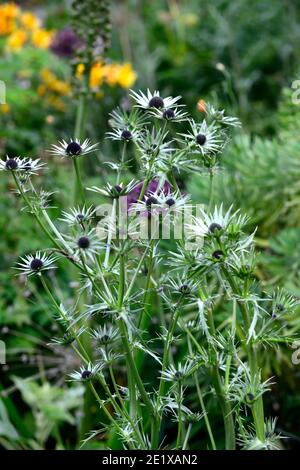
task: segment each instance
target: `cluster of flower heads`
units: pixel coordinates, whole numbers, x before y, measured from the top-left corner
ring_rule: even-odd
[[[68,310],[61,304],[56,304],[59,322],[63,328],[63,337],[53,339],[53,344],[68,345],[77,340],[83,332],[88,334],[94,347],[94,361],[82,355],[83,365],[70,375],[70,380],[88,383],[99,381],[107,392],[106,375],[107,369],[114,380],[111,366],[124,359],[123,339],[126,334],[133,354],[148,354],[158,365],[157,378],[160,382],[160,391],[169,382],[164,393],[154,391],[139,397],[159,416],[171,415],[175,421],[197,422],[204,414],[192,412],[184,402],[184,389],[196,376],[198,369],[215,367],[218,374],[226,370],[228,382],[222,400],[233,402],[232,415],[244,407],[253,408],[270,386],[270,381],[261,382],[259,368],[254,372],[240,359],[235,329],[215,331],[208,319],[218,301],[226,297],[244,313],[240,326],[243,340],[248,349],[259,344],[269,348],[286,339],[283,329],[285,318],[295,310],[299,302],[279,289],[274,293],[266,293],[256,284],[255,273],[254,234],[246,235],[248,218],[231,207],[226,212],[222,206],[209,209],[192,206],[189,195],[182,193],[169,175],[175,169],[196,170],[213,170],[218,167],[220,155],[228,139],[227,126],[240,126],[239,121],[205,103],[201,103],[202,122],[194,123],[179,103],[180,97],[162,97],[158,91],[152,93],[148,90],[146,94],[131,92],[135,105],[130,114],[120,110],[111,113],[109,138],[123,142],[125,151],[132,141],[140,157],[142,181],[121,182],[119,177],[125,166],[110,162],[111,167],[119,172],[115,184],[107,183],[105,187],[94,186],[87,189],[113,200],[111,216],[115,217],[122,195],[127,197],[126,212],[130,219],[142,214],[152,222],[157,213],[162,221],[172,214],[183,224],[184,237],[176,242],[176,250],[169,252],[158,250],[158,236],[150,234],[146,243],[122,238],[120,231],[113,234],[111,219],[105,224],[104,237],[101,241],[95,225],[97,213],[95,207],[82,204],[62,212],[60,217],[61,231],[50,221],[50,228],[55,236],[55,249],[22,257],[16,269],[28,276],[37,275],[43,282],[45,273],[54,268],[59,258],[67,258],[80,270],[82,285],[79,292],[88,291],[91,304],[80,309],[77,304]],[[145,341],[142,320],[137,320],[146,308],[149,291],[155,292],[171,316],[170,325],[162,323],[158,336],[164,346],[163,355],[152,347],[152,341]],[[31,205],[29,178],[44,166],[39,159],[8,157],[0,162],[0,169],[12,173],[20,191]],[[241,431],[240,441],[244,448],[276,448],[278,441],[273,422],[262,422],[268,436],[258,439],[257,432],[237,421],[236,425]],[[50,149],[52,155],[74,160],[97,150],[99,145],[88,140],[64,139]],[[127,420],[127,414],[120,416],[118,406],[115,415],[125,445],[149,446],[148,437],[144,436],[141,442],[132,444],[141,423]],[[187,353],[178,362],[170,347],[180,342],[182,337],[191,339],[198,345],[195,351],[190,343]],[[171,120],[177,123],[183,122],[190,129],[169,140],[168,125]],[[129,390],[114,383],[116,391],[108,398],[113,406],[116,396],[120,402],[128,398]],[[149,266],[159,269],[163,256],[167,267],[157,280],[154,271],[149,275]],[[146,273],[150,291],[135,285]],[[136,236],[137,230],[133,223],[128,231]],[[181,218],[186,208],[190,209],[187,217]],[[144,250],[142,256],[136,256],[139,248]],[[48,220],[47,212],[42,209],[42,215]],[[95,326],[92,318],[101,319]],[[178,329],[181,336],[174,335]],[[151,251],[151,262],[147,263]]]
[[[240,127],[239,119],[225,115],[224,109],[220,111],[203,101],[201,111],[203,118],[201,122],[197,123],[184,111],[184,105],[180,103],[180,96],[174,97],[168,96],[163,98],[158,91],[151,92],[147,89],[147,93],[131,91],[131,96],[135,103],[132,111],[128,113],[121,110],[114,111],[111,115],[110,124],[113,130],[108,133],[108,137],[114,140],[122,140],[126,142],[134,142],[137,148],[145,168],[151,172],[153,177],[162,175],[166,176],[170,170],[190,170],[199,171],[199,169],[211,171],[219,166],[221,154],[229,140],[228,127]],[[186,123],[189,129],[184,133],[178,132],[173,139],[168,140],[169,136],[167,126],[168,122],[179,123]],[[150,126],[153,118],[164,122],[164,126]]]
[[[37,16],[30,12],[23,10],[13,2],[5,3],[0,6],[0,36],[6,37],[6,46],[9,51],[19,51],[24,46],[28,44],[32,45],[34,47],[45,49],[49,48],[53,37],[53,32],[43,28],[41,24],[41,21]]]

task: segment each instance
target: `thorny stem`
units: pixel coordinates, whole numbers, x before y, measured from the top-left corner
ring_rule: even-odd
[[[182,432],[182,412],[181,408],[182,404],[182,383],[180,379],[178,382],[178,428],[176,444],[176,449],[180,449]]]
[[[251,408],[256,431],[258,439],[262,442],[265,442],[264,414],[263,398],[260,396],[255,399],[255,401]],[[260,370],[258,364],[256,347],[251,343],[247,345],[247,351],[249,362],[252,381],[256,379],[260,376]],[[241,311],[245,328],[248,332],[251,323],[249,307],[247,303],[239,300],[237,302]],[[233,277],[224,266],[221,267],[222,271],[225,278],[228,282],[234,294],[241,298],[242,294]]]
[[[117,393],[117,395],[120,401],[122,409],[118,404],[111,393],[107,384],[102,374],[97,374],[97,378],[98,378],[102,386],[109,397],[116,411],[125,417],[125,419],[129,421],[139,440],[141,445],[144,446],[144,444],[142,440],[136,425],[131,419],[126,410],[125,411],[121,403],[123,403],[119,394]],[[60,314],[68,324],[68,320],[50,290],[43,276],[41,274],[40,278],[44,288],[49,297]],[[73,344],[73,349],[79,356],[83,361],[83,362],[87,364],[91,362],[89,355],[85,349],[79,338],[76,335],[76,330],[75,332],[76,340],[79,346],[80,352]],[[113,384],[116,388],[116,390],[118,393],[117,385],[114,379]],[[103,408],[105,407],[99,397],[99,403],[101,403]],[[112,375],[114,373],[111,371]],[[114,420],[111,421],[115,422]]]
[[[82,182],[80,171],[78,158],[76,156],[72,158],[72,160],[75,173],[74,196],[74,204],[79,200],[83,205],[85,200],[85,195],[84,188]],[[80,139],[82,135],[82,131],[85,111],[86,99],[85,93],[81,93],[78,104],[77,109],[75,128],[74,135],[75,139]]]
[[[235,450],[235,430],[232,412],[231,405],[227,398],[221,378],[218,365],[211,365],[211,374],[214,386],[216,393],[222,412],[224,422],[225,434],[225,444],[226,450]],[[214,321],[211,309],[208,309],[208,315],[207,313],[208,322],[211,332],[211,334],[215,335],[215,328]]]
[[[104,268],[108,268],[109,264],[109,259],[110,255],[112,238],[113,232],[113,225],[115,222],[117,206],[117,200],[116,197],[113,201],[112,211],[111,216],[111,221],[108,233],[106,248],[104,264]],[[121,166],[124,164],[126,152],[126,142],[125,142],[123,147],[121,159]],[[117,175],[116,184],[117,186],[120,182],[121,172],[121,167],[119,166],[117,170]]]
[[[201,408],[204,418],[205,423],[210,440],[213,450],[216,450],[216,446],[215,442],[211,428],[208,416],[204,402],[198,377],[197,370],[194,374],[194,378],[196,386],[198,396]],[[188,347],[191,355],[193,351],[193,350],[191,342],[191,338],[189,336],[189,332],[192,336],[192,334],[186,327]]]

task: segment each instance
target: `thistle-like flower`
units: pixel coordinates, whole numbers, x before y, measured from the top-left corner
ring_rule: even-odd
[[[116,128],[111,131],[106,133],[107,137],[111,139],[112,140],[118,140],[126,142],[134,141],[139,138],[140,133],[138,129],[131,129],[131,130],[127,127],[123,128]]]
[[[163,380],[175,383],[176,382],[182,381],[188,377],[190,375],[196,370],[196,366],[193,360],[187,360],[184,364],[180,363],[179,362],[177,367],[176,367],[171,364],[168,368],[161,372],[161,377]]]
[[[191,131],[186,134],[178,134],[183,136],[188,144],[194,152],[199,153],[203,155],[211,155],[216,154],[222,151],[227,141],[225,135],[220,132],[220,129],[212,125],[208,125],[204,119],[201,124],[198,124],[193,120],[190,121]]]
[[[164,109],[160,108],[151,108],[150,112],[148,113],[156,118],[167,121],[178,122],[183,122],[189,120],[189,117],[187,112],[182,111],[177,108],[168,108]]]
[[[93,365],[90,363],[86,364],[88,365],[82,366],[81,366],[79,371],[75,371],[69,375],[70,379],[70,381],[77,381],[86,382],[90,381],[94,379],[95,375],[100,372],[101,368],[100,364]]]
[[[93,262],[94,260],[94,256],[99,253],[102,248],[103,248],[103,244],[99,240],[95,229],[92,229],[86,233],[80,234],[76,236],[71,236],[65,235],[65,239],[70,246],[73,251],[74,249],[74,255],[84,259],[84,261],[89,260]]]
[[[129,183],[125,184],[121,182],[115,185],[112,185],[108,182],[104,188],[99,188],[96,186],[90,187],[92,188],[86,188],[90,191],[95,192],[108,197],[114,198],[118,198],[122,196],[125,196],[135,189],[138,183],[136,180],[131,180]]]
[[[84,226],[85,224],[90,222],[94,215],[96,210],[91,206],[87,208],[84,205],[81,209],[80,207],[70,209],[69,213],[65,211],[62,212],[62,217],[58,220],[60,220],[67,223],[67,224],[71,226],[76,225]]]
[[[40,159],[25,158],[15,157],[11,157],[7,156],[5,160],[0,160],[0,170],[7,171],[12,171],[23,172],[27,175],[31,175],[36,174],[39,170],[44,168],[46,164],[41,163]]]
[[[26,255],[25,257],[21,257],[21,262],[18,263],[17,269],[28,276],[34,275],[35,274],[39,274],[43,271],[49,270],[50,269],[54,269],[55,267],[53,263],[58,259],[47,255],[37,251],[34,255]]]
[[[54,155],[65,157],[74,157],[83,156],[89,154],[97,149],[98,144],[91,144],[90,139],[86,139],[82,142],[78,139],[72,139],[68,142],[63,139],[63,140],[58,143],[58,145],[53,144],[49,152]]]
[[[103,325],[105,326],[101,326],[96,329],[92,330],[91,333],[92,338],[96,340],[98,346],[106,346],[118,340],[120,337],[118,329],[114,327],[111,325]]]
[[[146,110],[151,109],[171,109],[179,105],[176,103],[180,100],[181,96],[173,97],[169,96],[164,98],[161,97],[159,91],[154,91],[152,94],[148,88],[146,95],[142,91],[136,92],[131,89],[130,96],[135,100],[136,104],[135,106]]]

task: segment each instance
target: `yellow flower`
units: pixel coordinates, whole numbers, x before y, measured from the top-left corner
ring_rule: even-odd
[[[9,104],[4,103],[6,104],[1,104],[0,107],[1,112],[4,114],[5,114],[9,113],[11,109],[9,105]]]
[[[32,32],[32,38],[31,36],[32,43],[35,47],[43,49],[45,49],[49,47],[51,43],[53,35],[53,32],[45,30],[46,29],[36,29],[36,30]]]
[[[36,16],[31,13],[27,12],[26,12],[22,14],[20,20],[22,25],[28,30],[33,30],[38,29],[40,25],[40,21]]]
[[[83,75],[85,68],[84,64],[81,63],[77,65],[76,70],[76,77],[79,78]]]
[[[98,88],[102,84],[105,77],[105,67],[102,63],[98,62],[93,65],[90,72],[89,83],[90,87],[94,89],[94,88]]]
[[[104,70],[105,78],[106,81],[109,86],[114,86],[117,84],[119,75],[120,65],[118,64],[109,64],[104,66]]]
[[[14,3],[9,2],[11,3],[6,3],[0,6],[0,35],[7,35],[11,33],[12,33],[16,26],[15,18],[17,17],[19,13],[19,9],[17,5]]]
[[[23,46],[27,40],[27,32],[21,29],[17,29],[8,37],[7,44],[8,48],[11,50],[20,50]]]
[[[45,95],[47,91],[47,89],[45,85],[44,84],[40,84],[38,87],[37,92],[40,97],[46,96]]]
[[[132,87],[136,80],[137,76],[130,63],[124,63],[119,69],[118,82],[122,88],[128,88]]]

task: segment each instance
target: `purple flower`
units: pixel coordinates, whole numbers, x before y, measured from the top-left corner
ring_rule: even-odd
[[[127,205],[128,209],[135,203],[138,201],[141,190],[143,185],[143,181],[139,182],[134,188],[127,196]],[[157,180],[152,180],[149,184],[145,193],[145,196],[149,196],[151,193],[155,193],[158,187],[159,183]],[[162,193],[166,194],[166,195],[171,192],[171,187],[170,185],[166,180],[160,191]]]
[[[76,35],[72,29],[67,27],[57,32],[52,42],[51,47],[52,52],[53,52],[60,57],[66,58],[74,56],[77,49],[82,46],[82,42],[80,38]]]

